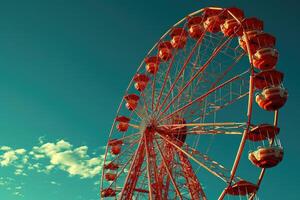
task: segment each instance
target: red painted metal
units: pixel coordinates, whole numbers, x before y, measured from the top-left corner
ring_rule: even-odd
[[[116,196],[116,191],[115,190],[111,188],[108,188],[101,191],[101,197],[112,197]]]
[[[278,51],[274,48],[261,48],[256,51],[253,56],[253,66],[261,70],[266,70],[273,69],[275,66],[277,62],[278,58]]]
[[[156,76],[155,74],[152,82],[152,95],[151,106],[152,112],[154,109],[154,105],[155,101],[154,103],[155,99],[156,85]]]
[[[128,95],[127,95],[124,97],[126,101],[126,107],[129,109],[127,110],[133,111],[135,110],[138,104],[139,98],[140,97],[135,94],[130,94]]]
[[[256,96],[256,101],[261,108],[268,111],[272,111],[280,109],[286,102],[288,97],[287,89],[286,91],[285,89],[278,87],[268,87],[270,88],[265,88],[261,93]]]
[[[247,139],[255,142],[270,139],[274,139],[275,136],[279,133],[280,129],[278,127],[268,124],[261,124],[257,126],[256,126],[251,129],[247,135]]]
[[[267,88],[273,86],[277,87],[278,86],[282,83],[284,75],[283,73],[278,71],[274,69],[270,70],[266,70],[259,73],[255,74],[254,79],[254,84],[257,89],[261,89]]]
[[[104,167],[104,169],[115,170],[119,169],[119,165],[116,163],[110,162],[109,164],[105,164]]]
[[[117,122],[117,127],[118,131],[122,132],[126,132],[128,130],[129,124],[130,119],[128,117],[122,116],[118,116],[116,119],[116,120],[118,123]]]
[[[167,81],[169,77],[169,74],[173,66],[174,60],[175,60],[175,56],[176,56],[178,52],[178,48],[176,48],[170,61],[169,62],[168,68],[165,75],[164,79],[163,84],[161,87],[157,100],[155,108],[154,112],[155,111],[157,111],[160,101],[163,92]],[[185,26],[185,24],[183,28],[184,30]]]
[[[144,137],[146,154],[147,162],[148,174],[149,194],[150,199],[152,199],[157,200],[162,199],[162,184],[159,179],[156,161],[156,153],[154,149],[154,143],[153,139],[155,132],[154,130],[150,129],[146,129],[145,132]]]
[[[255,30],[253,31],[248,31],[244,33],[242,37],[239,38],[239,43],[242,49],[243,49],[247,52],[250,52],[248,51],[250,48],[250,51],[252,54],[256,52],[258,49],[265,48],[274,48],[276,40],[274,36],[270,35],[270,34]],[[246,37],[247,35],[249,46],[247,49],[246,41]]]
[[[258,167],[263,168],[269,168],[273,167],[277,165],[282,161],[283,157],[283,149],[278,147],[262,147],[257,150],[249,153],[248,157],[251,162]]]
[[[196,102],[198,102],[202,100],[210,94],[219,89],[223,87],[224,87],[224,85],[228,84],[234,81],[239,78],[243,75],[245,74],[242,74],[244,73],[240,74],[215,87],[210,90],[206,93],[197,98],[183,106],[174,111],[168,115],[163,117],[163,118],[159,120],[161,121],[167,119],[178,113],[183,110],[187,108]],[[166,110],[165,108],[164,112]]]
[[[141,168],[144,161],[145,155],[145,144],[143,140],[141,140],[139,144],[139,146],[136,152],[133,160],[131,165],[122,190],[121,193],[120,200],[124,200],[131,199],[133,196],[134,192],[139,176],[141,172]]]
[[[204,36],[204,35],[198,39],[197,42],[193,48],[189,55],[185,61],[183,66],[177,76],[170,88],[170,89],[166,95],[163,102],[162,103],[159,110],[161,110],[164,105],[166,102],[168,98],[175,86],[177,82],[180,78],[180,77],[184,71],[190,61],[190,60],[192,57],[192,56],[196,50],[198,46],[201,42]]]
[[[108,181],[114,181],[115,180],[117,175],[114,173],[106,173],[105,175],[105,179]]]
[[[234,178],[243,152],[247,137],[247,135],[250,129],[252,114],[253,101],[254,87],[254,78],[253,59],[253,55],[251,51],[249,51],[248,54],[249,61],[250,63],[250,67],[251,71],[249,81],[249,96],[248,100],[247,121],[247,125],[240,143],[231,171],[231,174],[229,182],[227,186],[223,191],[219,197],[218,200],[223,200],[226,194],[226,190],[231,187],[232,182]],[[248,34],[246,34],[246,31],[243,24],[242,28],[243,28],[244,41],[247,49],[250,49],[250,43],[249,41]]]
[[[207,61],[191,78],[182,88],[179,92],[170,102],[162,112],[162,114],[164,114],[174,102],[183,92],[199,75],[202,71],[203,72],[215,57],[221,50],[231,39],[233,37],[229,37],[228,39],[223,42],[220,46],[216,48],[214,52]],[[187,61],[182,69],[182,72],[177,76],[179,80],[179,78],[183,72],[188,62]],[[166,101],[169,96],[170,92],[169,92],[161,106],[161,110]],[[177,81],[175,81],[171,88],[173,89]],[[190,59],[186,60],[189,61],[189,60]]]
[[[147,72],[149,72],[151,74],[156,74],[159,68],[160,61],[159,57],[155,56],[151,56],[153,57],[149,57],[145,58],[146,68]]]
[[[159,178],[161,183],[164,183],[165,178],[166,180],[164,185],[162,185],[162,195],[163,199],[168,199],[170,184],[171,181],[175,189],[177,196],[181,199],[183,199],[178,186],[175,179],[172,174],[173,162],[175,149],[173,149],[171,145],[167,143],[163,142],[163,152],[157,141],[155,139],[158,150],[162,159],[162,162],[159,171]]]
[[[241,20],[245,19],[244,18],[244,14],[243,10],[240,9],[235,7],[230,7],[232,8],[227,8],[226,11],[225,16],[226,14],[226,18],[231,18],[233,16],[238,19]]]
[[[220,25],[220,28],[223,34],[228,37],[229,36],[233,35],[238,36],[242,36],[243,32],[241,25],[234,19],[226,19],[224,23]]]
[[[207,9],[204,14],[204,15],[206,19],[204,23],[204,27],[210,32],[215,33],[219,32],[221,29],[221,25],[228,19],[233,18],[230,16],[232,15],[239,19],[243,19],[244,18],[244,14],[242,10],[241,10],[237,8],[234,7],[223,10]],[[230,11],[231,15],[229,14]]]
[[[181,49],[185,46],[187,39],[187,35],[188,35],[186,30],[183,28],[175,27],[171,30],[170,34],[169,34],[172,39],[171,41],[172,47],[176,49],[179,48],[177,49]]]
[[[232,186],[228,187],[226,191],[227,194],[232,195],[245,196],[257,191],[257,186],[249,182],[243,180],[238,182]]]
[[[266,170],[266,168],[263,168],[260,173],[257,183],[257,187],[259,188],[264,177]],[[278,116],[279,112],[277,109],[274,113],[274,124],[273,122],[274,127],[277,127],[278,121]],[[249,200],[253,200],[256,195],[256,192],[255,192],[250,196]],[[274,142],[274,138],[273,138],[270,143],[270,146],[272,146]]]
[[[192,200],[205,200],[207,199],[200,183],[196,175],[193,170],[193,168],[189,160],[186,155],[181,152],[178,152],[178,154],[182,170],[184,176],[186,180],[186,184],[188,188],[190,195],[190,196]]]
[[[163,41],[165,42],[160,42],[158,45],[158,55],[161,60],[165,62],[169,61],[172,57],[172,51],[173,47],[172,43],[168,41]]]
[[[139,91],[144,91],[146,87],[148,82],[149,82],[149,79],[147,75],[143,74],[136,74],[133,80],[135,81],[135,88]]]
[[[246,31],[255,30],[262,31],[264,27],[263,21],[262,21],[257,18],[253,17],[251,18],[247,18],[243,20],[242,19],[242,23],[241,21],[244,30]]]
[[[189,27],[188,31],[190,36],[191,37],[195,39],[199,39],[205,32],[205,28],[204,28],[202,23],[203,21],[203,17],[199,16],[195,16],[193,17],[189,17],[188,20],[188,29]]]

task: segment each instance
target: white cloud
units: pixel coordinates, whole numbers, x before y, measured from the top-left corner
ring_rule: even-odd
[[[44,168],[46,168],[46,171],[50,172],[55,166],[53,165],[48,165]]]
[[[13,193],[15,196],[23,197],[24,196],[21,192],[17,191]]]
[[[16,190],[18,190],[22,189],[22,186],[19,186],[15,187]]]
[[[6,152],[2,155],[0,156],[1,160],[0,165],[3,166],[7,166],[14,162],[14,161],[18,159],[18,157],[17,157],[15,152],[13,151],[8,151]]]
[[[42,136],[38,138],[39,144],[43,144],[44,142],[45,136]]]
[[[24,169],[19,169],[21,168],[17,169],[16,169],[14,173],[16,175],[20,175],[27,176],[27,174],[22,170]]]
[[[1,146],[0,149],[2,151],[9,151],[11,148],[7,146]]]
[[[5,176],[7,177],[0,177],[0,187],[3,186],[4,186],[5,190],[13,192],[13,194],[19,196],[23,196],[23,194],[21,192],[23,188],[22,185],[24,185],[24,183],[20,181],[10,177]]]
[[[60,185],[62,184],[55,182],[57,181],[51,181],[50,184],[55,185],[61,186]]]
[[[21,155],[25,153],[27,151],[24,149],[16,149],[15,151],[16,153]]]
[[[24,149],[18,149],[14,150],[9,147],[5,146],[1,146],[3,147],[0,147],[1,150],[5,152],[1,155],[0,156],[0,166],[7,166],[12,164],[17,160],[21,157],[20,156],[26,153],[26,150]]]
[[[15,167],[15,175],[22,175],[26,176],[28,174],[23,170],[27,169],[41,173],[49,173],[56,169],[61,170],[65,172],[70,176],[77,176],[81,178],[92,178],[101,173],[103,161],[103,155],[99,156],[92,154],[92,157],[88,153],[88,147],[86,146],[73,147],[73,145],[68,142],[64,140],[60,140],[55,143],[47,142],[49,143],[43,143],[45,138],[39,138],[39,146],[34,146],[31,150],[27,151],[21,148],[13,150],[11,147],[5,146],[0,147],[3,153],[0,152],[0,167],[6,167],[11,166]]]

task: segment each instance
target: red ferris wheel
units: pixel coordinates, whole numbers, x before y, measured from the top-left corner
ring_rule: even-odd
[[[285,103],[288,95],[283,86],[283,73],[275,69],[278,58],[278,52],[275,47],[275,37],[265,32],[263,21],[254,17],[246,18],[242,10],[235,8],[224,8],[208,7],[192,13],[178,22],[163,35],[145,57],[131,81],[120,104],[109,136],[103,166],[101,186],[101,198],[106,199],[205,199],[255,199],[266,169],[276,166],[283,159],[283,149],[279,140],[278,111]]]

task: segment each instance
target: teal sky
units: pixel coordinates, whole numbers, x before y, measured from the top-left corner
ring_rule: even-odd
[[[298,131],[300,98],[299,80],[300,68],[298,63],[299,55],[299,3],[295,0],[271,0],[263,1],[259,0],[245,1],[241,0],[213,1],[172,0],[164,1],[141,1],[91,0],[87,1],[79,0],[30,0],[24,1],[8,0],[0,0],[0,157],[0,199],[11,200],[78,200],[98,200],[99,167],[102,161],[101,157],[116,110],[125,89],[140,62],[151,47],[170,26],[191,12],[210,5],[224,7],[235,6],[243,9],[247,16],[256,16],[265,22],[265,30],[275,35],[277,39],[277,47],[280,53],[278,69],[285,73],[285,86],[289,92],[289,99],[285,107],[280,110],[279,125],[281,129],[280,135],[285,151],[284,161],[277,167],[266,172],[259,195],[261,199],[297,199],[300,185],[299,162],[300,149],[299,144],[300,136]],[[62,156],[67,156],[68,160],[61,160]],[[49,159],[58,165],[50,164]],[[66,154],[60,154],[63,149]]]

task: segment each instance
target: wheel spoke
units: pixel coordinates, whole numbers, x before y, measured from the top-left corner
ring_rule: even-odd
[[[180,108],[179,108],[170,114],[166,116],[159,120],[160,121],[167,119],[181,111],[186,109],[190,106],[197,102],[203,101],[207,96],[219,89],[230,83],[235,81],[239,79],[243,76],[248,73],[248,70],[238,75],[215,87],[210,90],[206,93],[188,103]]]
[[[244,97],[248,96],[249,92],[245,92],[245,93],[240,95],[235,98],[230,100],[230,101],[224,103],[223,105],[219,105],[212,108],[211,110],[207,112],[208,111],[203,111],[200,117],[196,118],[197,119],[192,119],[192,121],[197,121],[205,117],[206,116],[208,116],[221,110],[222,109],[223,109],[239,100],[243,99]],[[198,110],[202,111],[201,109]],[[189,118],[188,116],[187,119]]]
[[[157,126],[159,127],[174,127],[171,129],[176,129],[184,127],[197,127],[214,126],[236,126],[245,125],[245,123],[231,122],[218,122],[214,123],[195,123],[179,124],[165,124]]]
[[[153,79],[152,86],[152,99],[151,103],[152,101],[151,105],[151,109],[153,112],[154,106],[155,95],[156,81],[156,76],[155,74]]]
[[[121,175],[123,173],[125,169],[132,160],[132,156],[129,160],[128,158],[128,161],[124,164],[120,170],[120,171],[116,176],[114,181],[112,181],[108,187],[109,188],[115,183],[116,183],[117,180]]]
[[[178,52],[178,49],[176,49],[173,56],[172,57],[168,66],[168,68],[165,75],[164,76],[164,80],[162,86],[160,90],[159,95],[157,99],[157,101],[155,107],[155,111],[157,111],[159,104],[161,98],[166,84],[169,76],[169,74],[173,66],[174,61],[176,56]],[[186,26],[186,22],[183,27],[184,29]]]
[[[229,37],[227,40],[218,47],[215,50],[212,54],[211,56],[203,66],[197,71],[195,75],[192,76],[192,77],[178,93],[169,103],[162,112],[161,114],[164,114],[175,101],[191,83],[208,67],[210,63],[225,45],[230,41],[231,41],[232,37]],[[168,97],[167,95],[161,107],[162,108],[165,102]],[[176,82],[172,83],[175,84]]]
[[[242,135],[243,131],[239,129],[241,129],[246,125],[245,123],[231,122],[221,122],[217,123],[198,123],[178,124],[171,124],[159,125],[156,130],[158,132],[163,134],[168,131],[168,134],[172,134],[176,135],[181,134],[187,135],[192,134],[198,135],[215,134],[219,134],[238,135]],[[191,128],[182,132],[180,130],[185,127],[189,128]]]
[[[132,134],[125,136],[125,135],[122,137],[114,140],[113,142],[118,143],[116,142],[121,142],[126,143],[124,142],[128,143],[132,143],[133,141],[131,140],[136,140],[138,139],[133,137],[138,136],[139,136],[142,134],[139,132]]]
[[[227,169],[222,165],[215,161],[211,159],[206,155],[201,153],[195,149],[192,148],[187,145],[188,144],[182,143],[183,146],[181,147],[176,144],[169,139],[164,136],[160,134],[158,134],[160,137],[173,146],[179,151],[183,153],[202,167],[215,176],[226,182],[227,184],[230,178],[230,170]]]
[[[141,140],[138,140],[134,141],[129,144],[129,147],[124,150],[123,148],[123,151],[111,160],[110,161],[110,162],[114,162],[118,161],[121,157],[126,157],[124,156],[128,153],[132,153],[131,150],[132,152],[132,147],[140,141]]]
[[[176,78],[172,84],[169,91],[168,92],[158,110],[159,110],[160,113],[160,111],[166,102],[171,93],[171,92],[174,88],[177,82],[180,78],[182,74],[186,68],[195,51],[201,43],[205,35],[205,33],[202,34],[202,35],[197,41],[195,45],[191,51],[189,55],[185,61],[181,69]]]
[[[140,126],[134,124],[128,123],[128,125],[136,129],[140,129]]]

